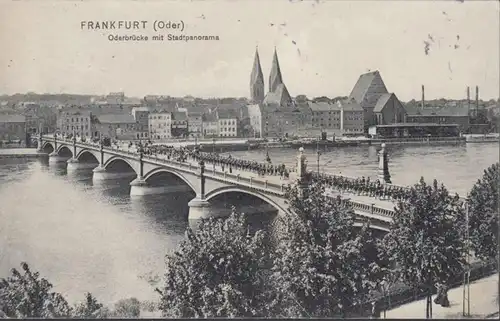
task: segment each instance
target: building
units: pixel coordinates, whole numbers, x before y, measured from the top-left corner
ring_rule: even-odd
[[[149,136],[149,119],[150,109],[147,107],[141,106],[143,107],[136,107],[132,108],[132,115],[134,118],[137,124],[137,129],[139,132],[140,138],[148,138]]]
[[[97,137],[107,137],[111,139],[118,140],[134,140],[140,138],[140,132],[138,129],[139,126],[133,116],[128,114],[105,114],[97,116],[97,120],[95,125],[97,133]]]
[[[292,99],[284,82],[279,63],[277,52],[275,49],[274,53],[269,78],[269,90],[262,100],[261,94],[264,90],[264,82],[262,74],[258,52],[256,52],[252,73],[251,72],[250,92],[252,104],[248,105],[246,109],[249,118],[248,122],[255,137],[274,137],[279,138],[299,135],[304,132],[305,127],[310,118],[310,109],[306,106],[297,105]]]
[[[203,122],[202,126],[203,130],[203,136],[206,137],[219,137],[219,122],[217,118],[215,113],[205,113],[202,118]]]
[[[250,79],[250,102],[254,104],[259,104],[263,103],[265,90],[264,87],[264,81],[258,50],[256,49],[253,66]]]
[[[460,131],[464,133],[468,131],[470,124],[469,110],[467,106],[458,106],[452,107],[436,106],[414,107],[408,107],[407,105],[406,110],[407,114],[406,119],[406,123],[423,123],[446,124],[458,124]]]
[[[341,129],[341,115],[340,106],[336,104],[324,102],[316,102],[308,101],[307,103],[311,111],[311,116],[310,128],[307,136],[312,137],[320,137],[324,132],[328,136],[334,136],[332,135],[340,136],[342,132]]]
[[[364,127],[365,123],[364,118],[364,111],[360,104],[353,99],[349,99],[342,101],[338,101],[337,104],[340,110],[340,119],[341,123],[340,126],[341,134],[344,136],[364,136]]]
[[[377,117],[375,113],[375,108],[382,96],[389,93],[378,70],[373,72],[365,73],[360,76],[348,98],[353,99],[363,108],[364,112],[365,132],[368,128],[368,127],[377,123]]]
[[[0,114],[0,141],[18,141],[20,140],[24,142],[26,139],[26,121],[25,116],[16,114]]]
[[[26,121],[26,131],[31,135],[37,135],[40,130],[44,133],[54,132],[57,127],[57,112],[55,107],[51,106],[43,106],[37,103],[29,102],[23,102],[21,105]]]
[[[253,104],[251,105],[247,105],[248,121],[251,128],[251,131],[250,136],[255,138],[259,137],[260,138],[262,137],[263,129],[261,106],[258,104]]]
[[[156,110],[152,111],[149,115],[149,135],[151,139],[156,140],[170,139],[172,137],[171,130],[172,113],[167,110],[162,109],[160,110]]]
[[[120,104],[124,102],[125,100],[125,96],[124,92],[111,92],[113,93],[109,93],[105,98],[105,101],[109,104]]]
[[[219,133],[219,137],[237,137],[239,132],[238,129],[238,125],[239,121],[237,112],[233,110],[217,110],[217,114]]]
[[[459,137],[460,133],[459,125],[455,124],[418,123],[398,123],[400,124],[380,125],[374,125],[369,128],[369,134],[374,137],[381,138],[409,138],[416,137],[420,138],[439,137]]]
[[[203,113],[200,111],[186,108],[186,110],[188,121],[188,136],[191,137],[195,137],[199,138],[203,136]]]
[[[58,117],[57,122],[57,126],[58,130],[61,134],[65,136],[74,134],[79,136],[83,136],[92,138],[95,137],[99,137],[99,135],[96,131],[95,124],[95,117],[89,109],[83,108],[72,108],[70,109],[64,109],[60,111]]]
[[[171,114],[171,136],[177,138],[183,138],[188,137],[188,123],[187,112],[176,111],[172,113]]]
[[[388,93],[381,95],[377,102],[373,111],[375,115],[376,120],[376,124],[381,125],[387,125],[397,123],[401,123],[406,122],[406,118],[407,114],[406,110],[394,93]]]

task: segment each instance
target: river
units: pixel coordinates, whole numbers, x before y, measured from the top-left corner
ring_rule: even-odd
[[[68,174],[63,166],[48,165],[47,160],[0,159],[0,278],[9,275],[11,267],[18,267],[21,261],[27,261],[32,268],[53,283],[55,290],[63,293],[72,303],[83,299],[84,292],[92,292],[101,302],[110,303],[129,297],[135,297],[141,300],[155,300],[157,296],[148,280],[150,276],[162,275],[165,254],[173,251],[181,239],[188,224],[188,210],[187,203],[195,194],[180,193],[142,197],[129,197],[129,180],[123,179],[93,184],[91,169]],[[394,184],[411,185],[422,176],[429,180],[435,178],[444,183],[452,191],[465,195],[486,168],[499,160],[499,147],[495,144],[469,144],[465,146],[421,146],[389,147],[389,168]],[[377,148],[365,146],[322,151],[319,170],[353,176],[377,177]],[[273,163],[293,164],[296,157],[296,151],[288,149],[268,149]],[[235,157],[264,161],[266,150],[229,153]],[[306,150],[310,169],[316,170],[316,150]]]

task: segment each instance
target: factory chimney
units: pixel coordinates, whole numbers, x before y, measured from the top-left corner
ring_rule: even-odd
[[[471,87],[467,86],[467,101],[468,111],[470,114],[470,106],[471,108],[470,103],[471,103],[470,100],[470,88]]]
[[[476,118],[478,114],[479,104],[479,90],[477,85],[476,88]]]
[[[421,87],[422,93],[421,106],[422,110],[425,106],[425,92],[424,85],[422,85]]]

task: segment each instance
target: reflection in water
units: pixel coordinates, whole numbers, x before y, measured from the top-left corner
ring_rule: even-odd
[[[195,195],[191,192],[135,197],[129,195],[131,178],[92,182],[92,169],[85,169],[67,172],[64,164],[48,164],[48,160],[0,159],[0,277],[6,276],[12,267],[18,267],[21,261],[26,261],[54,284],[56,290],[65,293],[72,302],[83,299],[83,292],[90,291],[103,301],[111,303],[120,299],[133,296],[141,300],[158,298],[143,275],[163,275],[164,256],[175,248],[183,236],[188,223],[188,203]],[[389,146],[390,172],[395,183],[407,185],[416,182],[422,175],[429,179],[435,177],[446,184],[450,190],[463,194],[467,192],[485,168],[498,160],[498,145],[472,144],[460,147],[444,146],[428,148],[424,146],[406,147]],[[377,147],[355,147],[326,150],[320,156],[320,170],[352,176],[368,176],[375,179],[377,172]],[[269,154],[274,164],[284,162],[294,166],[296,151],[287,149],[270,149]],[[254,151],[230,152],[232,156],[265,161],[265,150]],[[253,214],[251,218],[253,228],[269,226],[272,216]],[[310,168],[315,169],[316,154],[314,149],[307,149],[306,153]]]

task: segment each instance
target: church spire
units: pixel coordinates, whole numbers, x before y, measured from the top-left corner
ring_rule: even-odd
[[[251,74],[250,87],[250,97],[252,102],[261,103],[264,98],[264,82],[263,75],[260,62],[260,59],[257,46],[256,49],[253,67]]]
[[[269,91],[271,92],[275,92],[278,86],[283,83],[281,72],[279,64],[278,59],[276,48],[275,49],[272,64],[269,80]]]

